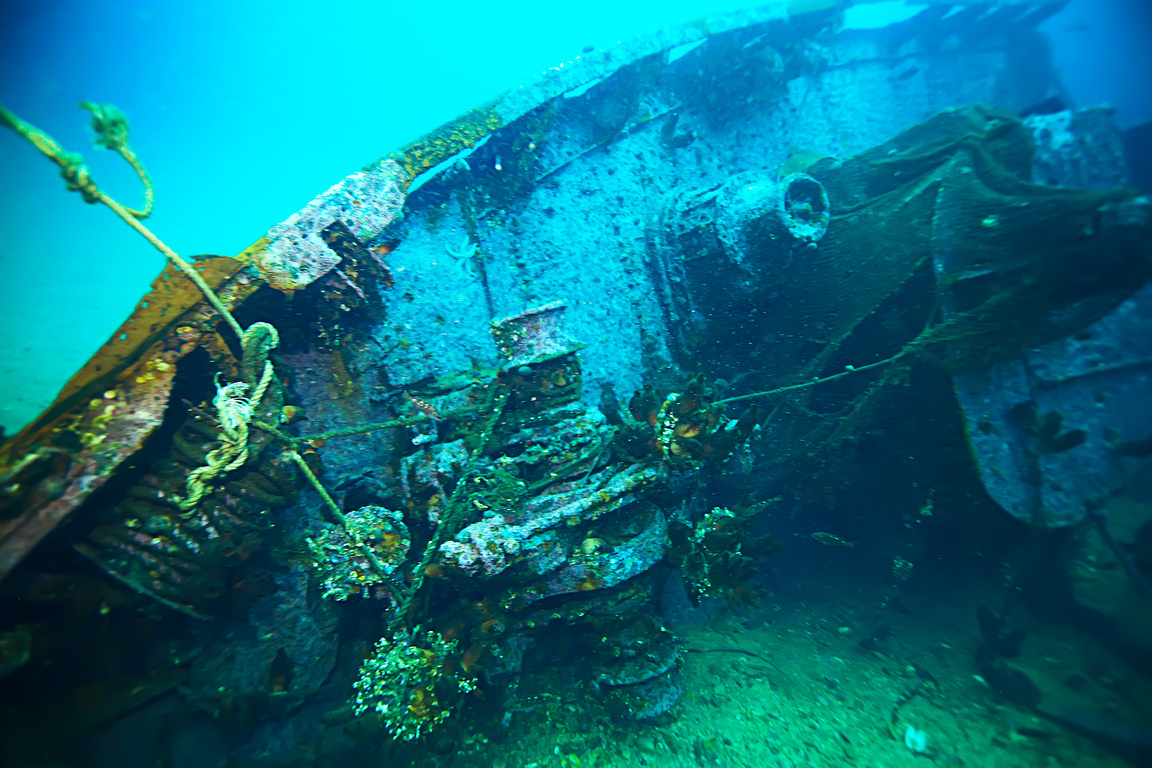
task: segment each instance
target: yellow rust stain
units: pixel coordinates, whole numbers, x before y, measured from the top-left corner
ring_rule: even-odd
[[[235,257],[235,259],[243,264],[248,264],[252,263],[255,255],[264,250],[271,241],[269,237],[265,236],[258,240]]]
[[[482,139],[502,126],[502,121],[492,108],[481,108],[471,110],[455,120],[433,131],[391,156],[409,175],[409,180],[458,153],[473,146]]]

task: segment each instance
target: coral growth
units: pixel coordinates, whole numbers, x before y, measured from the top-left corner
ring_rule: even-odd
[[[374,654],[361,665],[359,678],[355,683],[355,714],[375,713],[384,728],[394,740],[407,741],[422,737],[448,718],[460,695],[467,693],[475,687],[470,680],[447,671],[447,664],[455,649],[456,642],[446,640],[437,633],[430,631],[420,638],[401,635],[393,639],[381,638],[376,645]]]
[[[401,514],[378,506],[365,506],[347,514],[343,525],[325,524],[324,529],[317,537],[307,539],[307,545],[314,558],[313,565],[322,578],[321,587],[323,597],[338,600],[345,600],[356,594],[367,596],[374,585],[385,584],[385,580],[404,562],[410,546],[410,536]],[[363,549],[369,548],[375,556],[375,562],[370,561]]]

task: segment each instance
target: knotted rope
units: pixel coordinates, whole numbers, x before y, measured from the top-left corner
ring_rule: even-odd
[[[210,490],[209,483],[218,476],[238,469],[246,463],[249,454],[248,447],[249,426],[255,409],[259,406],[273,378],[274,370],[271,360],[267,359],[268,352],[277,346],[279,341],[276,329],[268,323],[258,322],[249,327],[242,336],[242,346],[245,351],[242,367],[252,364],[252,356],[264,356],[262,375],[251,398],[246,396],[250,386],[242,380],[221,386],[219,372],[215,378],[217,393],[212,402],[216,408],[218,421],[222,432],[220,446],[205,454],[205,465],[192,471],[186,481],[187,496],[176,501],[186,517],[191,515],[202,497]]]

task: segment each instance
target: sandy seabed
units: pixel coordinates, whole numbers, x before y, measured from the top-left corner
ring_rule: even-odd
[[[546,766],[695,768],[701,766],[801,768],[842,766],[969,768],[1123,768],[1133,764],[1095,743],[1026,709],[995,700],[974,670],[973,653],[979,639],[975,618],[977,605],[995,602],[1000,591],[994,584],[922,584],[899,611],[890,604],[891,588],[850,578],[850,569],[834,569],[827,578],[785,590],[787,597],[767,595],[756,605],[735,608],[714,605],[709,620],[677,629],[684,646],[681,671],[686,694],[659,722],[629,725],[591,716],[577,701],[560,696],[514,718],[509,730],[488,744],[477,736],[472,753],[452,765],[500,768],[542,768]],[[1023,656],[1013,662],[1035,680],[1049,701],[1067,697],[1066,679],[1083,672],[1087,687],[1080,695],[1120,719],[1139,717],[1115,687],[1116,679],[1135,679],[1119,660],[1068,626],[1046,626],[1029,635]],[[909,725],[927,735],[927,748],[918,754],[904,743]],[[917,668],[930,670],[937,684],[918,687]],[[860,643],[882,627],[885,635],[878,645]],[[896,706],[913,686],[922,692]]]

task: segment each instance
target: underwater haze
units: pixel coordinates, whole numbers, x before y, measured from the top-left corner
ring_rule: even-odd
[[[1152,95],[1152,4],[1139,0],[779,0],[767,3],[637,2],[442,4],[208,2],[3,3],[0,28],[0,766],[20,768],[427,768],[840,767],[1141,768],[1152,764]]]

